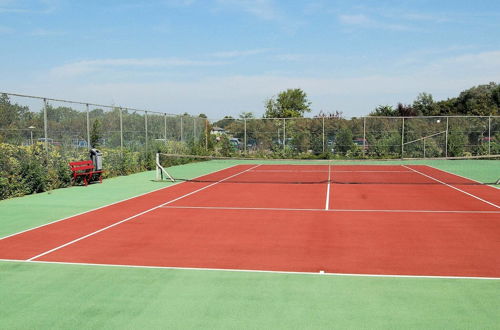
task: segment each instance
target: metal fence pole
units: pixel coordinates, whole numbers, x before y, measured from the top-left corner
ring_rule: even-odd
[[[182,143],[184,139],[183,138],[183,116],[180,116],[180,140]]]
[[[149,112],[145,111],[145,135],[146,141],[145,140],[146,153],[149,149],[148,148],[148,113]]]
[[[205,119],[205,148],[208,152],[208,119]]]
[[[283,118],[283,149],[285,149],[286,145],[286,120],[287,119]]]
[[[89,106],[90,105],[86,104],[86,122],[87,140],[88,147],[89,151],[92,147],[91,145],[90,134],[90,121],[89,110]]]
[[[165,112],[164,117],[164,141],[166,145],[167,142],[167,115]]]
[[[403,116],[402,121],[402,126],[401,143],[401,158],[404,158],[404,142],[405,126],[405,119]]]
[[[119,112],[120,118],[119,116],[120,122],[120,146],[122,157],[123,155],[123,121],[123,111],[122,107],[119,108]]]
[[[47,99],[44,98],[43,100],[44,104],[44,141],[44,147],[47,152],[48,150],[48,122],[47,113],[48,103]]]
[[[244,119],[244,151],[246,154],[247,150],[247,121],[245,117]]]
[[[196,117],[193,117],[193,143],[196,143]]]
[[[366,153],[366,117],[363,117],[363,154]]]
[[[488,118],[488,155],[491,155],[491,114]]]
[[[449,118],[447,115],[446,119],[446,123],[445,140],[445,156],[447,159],[448,155],[448,140],[449,124]]]
[[[322,120],[322,151],[324,154],[325,150],[325,118],[323,115]]]

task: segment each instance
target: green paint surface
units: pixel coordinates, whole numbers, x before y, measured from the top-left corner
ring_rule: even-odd
[[[0,261],[0,328],[8,329],[131,328],[315,328],[370,329],[374,328],[495,329],[500,322],[500,280],[398,278],[256,273],[214,271],[180,270],[27,263]],[[166,182],[154,182],[154,172],[147,172],[106,180],[101,184],[57,190],[47,193],[0,201],[0,237],[124,199],[167,186]],[[452,161],[428,160],[424,161],[385,161],[380,164],[426,164],[483,182],[491,182],[499,177],[500,161]],[[205,162],[170,168],[173,175],[179,177],[194,177],[221,169],[236,163],[220,162]],[[374,164],[374,162],[357,162],[354,164]]]

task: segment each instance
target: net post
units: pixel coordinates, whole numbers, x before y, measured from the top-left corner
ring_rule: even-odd
[[[48,102],[46,98],[43,99],[44,105],[44,114],[43,112],[44,118],[44,147],[46,152],[48,152],[48,121],[47,114]]]
[[[156,165],[156,180],[159,181],[160,181],[161,171],[158,165],[159,163],[159,153],[156,153],[155,161]]]
[[[87,140],[87,146],[89,150],[92,148],[90,138],[90,123],[89,108],[89,104],[86,104],[86,122]]]
[[[401,158],[404,158],[404,142],[405,126],[405,119],[406,118],[402,117],[402,126],[401,143]]]
[[[247,120],[248,119],[244,118],[244,151],[246,155],[247,152]]]
[[[446,123],[445,140],[445,157],[448,158],[448,141],[449,125],[449,118],[450,117],[446,116]]]

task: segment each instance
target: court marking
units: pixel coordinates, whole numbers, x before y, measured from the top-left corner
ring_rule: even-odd
[[[160,188],[147,192],[137,195],[121,200],[114,202],[95,208],[85,211],[72,215],[56,220],[34,227],[17,232],[0,238],[2,240],[14,236],[40,228],[62,221],[75,217],[104,208],[110,206],[123,202],[139,197],[152,193],[175,186],[184,182],[176,182],[169,185],[170,186]],[[239,165],[234,165],[229,167],[206,174],[201,175],[197,177],[193,178],[193,180],[198,178],[225,170],[232,168]]]
[[[330,170],[275,170],[267,170],[264,169],[260,170],[253,170],[250,172],[259,172],[263,173],[268,172],[275,173],[273,172],[280,173],[325,173],[329,172],[340,173],[412,173],[411,171],[395,170],[334,170],[336,169]],[[328,165],[331,166],[338,166],[336,165]]]
[[[251,210],[274,211],[302,211],[325,212],[368,212],[391,213],[452,213],[475,214],[500,214],[500,211],[470,210],[405,210],[377,209],[330,209],[296,208],[277,208],[255,207],[234,207],[200,206],[173,206],[162,206],[159,208],[168,209],[196,209],[219,210]]]
[[[85,266],[110,267],[144,269],[184,270],[195,271],[218,271],[222,272],[274,274],[299,275],[334,276],[357,277],[370,277],[393,278],[414,278],[437,279],[450,279],[458,280],[462,279],[481,280],[500,280],[500,277],[449,276],[437,275],[410,275],[388,274],[336,273],[321,272],[279,271],[243,269],[217,268],[207,268],[185,267],[157,266],[126,265],[112,264],[81,263],[73,262],[42,261],[36,260],[18,260],[0,259],[1,262],[23,263],[34,264],[51,264],[62,265]]]
[[[464,176],[441,169],[435,167],[430,165],[424,165],[424,166],[440,171],[453,175],[458,176],[458,177],[472,181],[484,186],[493,188],[499,190],[500,190],[500,186],[496,187],[489,184],[486,184],[477,180],[472,179]]]
[[[328,168],[328,176],[327,191],[326,195],[325,210],[328,210],[329,208],[330,198],[331,180],[331,166],[329,163]]]
[[[488,204],[497,208],[500,209],[500,206],[474,195],[463,190],[459,188],[453,186],[442,181],[431,176],[416,170],[405,165],[402,165],[402,166],[411,170],[417,173],[433,180],[451,188],[461,192],[469,196]]]
[[[191,195],[200,191],[204,190],[217,184],[224,181],[249,171],[250,170],[261,165],[257,165],[255,166],[230,176],[208,185],[186,194],[154,207],[142,212],[136,214],[120,221],[112,224],[93,232],[73,240],[50,250],[44,252],[28,259],[25,260],[32,261],[38,258],[51,253],[82,240],[125,222],[129,221],[159,208]]]

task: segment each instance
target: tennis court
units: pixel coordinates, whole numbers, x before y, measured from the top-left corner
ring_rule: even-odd
[[[238,164],[206,175],[5,237],[0,242],[0,259],[42,262],[227,270],[395,276],[418,276],[500,278],[500,265],[498,259],[500,228],[500,192],[496,188],[425,165],[338,165],[329,163],[303,165],[279,164]]]

